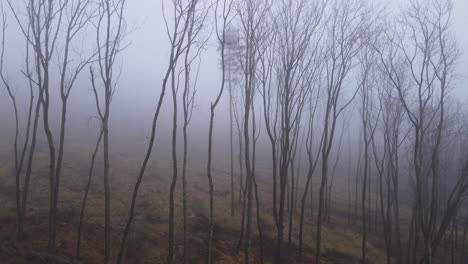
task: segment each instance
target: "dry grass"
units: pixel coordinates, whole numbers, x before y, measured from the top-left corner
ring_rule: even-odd
[[[152,161],[146,173],[138,199],[137,212],[132,228],[126,253],[126,263],[162,263],[166,262],[168,229],[168,203],[170,179],[172,175],[170,160],[159,159]],[[87,178],[91,150],[89,146],[71,145],[67,147],[63,169],[63,173],[59,203],[58,248],[60,254],[73,256],[75,251],[77,224],[81,202]],[[189,164],[188,183],[188,263],[205,263],[209,202],[205,165],[201,162],[193,162]],[[216,201],[215,206],[216,225],[215,230],[214,255],[216,263],[243,263],[243,256],[234,252],[239,234],[241,218],[240,207],[237,203],[236,214],[232,218],[230,211],[229,175],[219,162],[214,176]],[[123,228],[128,214],[129,202],[140,162],[140,156],[130,154],[113,156],[111,164],[112,254],[115,260]],[[48,156],[46,152],[39,152],[35,157],[26,225],[27,239],[21,244],[27,248],[40,251],[45,249],[47,244],[48,180],[47,162]],[[102,160],[98,159],[87,206],[82,246],[82,258],[85,263],[101,263],[103,256],[103,223],[104,195],[102,183]],[[323,263],[358,263],[360,254],[360,236],[357,230],[347,227],[346,220],[335,215],[331,224],[325,224],[323,234]],[[5,241],[14,235],[15,226],[14,195],[14,180],[11,167],[5,159],[0,162],[0,199],[2,206],[0,213],[0,238]],[[266,263],[271,263],[274,253],[275,231],[274,223],[271,213],[271,191],[269,170],[259,170],[258,175],[259,192],[261,199],[261,221],[265,236],[264,240],[266,256]],[[316,219],[311,217],[309,209],[306,214],[306,222],[304,233],[306,248],[304,258],[297,257],[296,244],[298,240],[298,216],[294,224],[293,247],[289,251],[287,263],[311,263],[313,251]],[[179,181],[176,197],[176,238],[179,261],[182,255],[182,206],[181,177]],[[383,251],[373,246],[371,241],[368,246],[373,263],[381,263]],[[41,263],[17,258],[13,256],[0,256],[1,259],[7,259],[7,263]],[[346,207],[341,197],[334,197],[335,210],[341,210]],[[258,240],[254,239],[254,255],[258,257]],[[257,230],[255,220],[252,227]],[[285,234],[287,239],[287,224]]]

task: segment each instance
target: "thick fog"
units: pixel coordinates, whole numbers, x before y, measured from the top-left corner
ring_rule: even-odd
[[[5,198],[6,209],[0,212],[0,222],[16,233],[15,243],[40,238],[42,248],[48,231],[47,254],[63,253],[75,256],[74,247],[61,242],[64,237],[77,234],[76,259],[80,260],[81,233],[86,257],[108,264],[118,251],[118,264],[122,257],[137,263],[154,258],[158,264],[167,250],[167,262],[172,263],[183,254],[184,263],[205,263],[205,254],[221,263],[240,261],[240,247],[245,253],[245,263],[260,256],[277,264],[288,263],[294,258],[319,264],[322,257],[329,263],[359,262],[402,263],[403,254],[408,263],[443,264],[450,245],[453,258],[463,259],[468,231],[468,116],[468,0],[453,0],[453,10],[449,0],[351,0],[347,1],[283,0],[109,0],[105,1],[71,0],[51,1],[1,0],[3,22],[0,87],[0,198]],[[97,12],[84,8],[81,27],[73,37],[67,59],[62,57],[68,50],[64,37],[76,3],[97,7]],[[73,80],[74,69],[80,69],[69,95],[66,116],[60,86]],[[29,105],[36,128],[26,128]],[[458,246],[461,216],[463,220],[463,246]],[[192,106],[184,94],[196,89]],[[109,120],[102,111],[110,98]],[[188,119],[188,141],[184,136],[184,118]],[[60,75],[63,65],[69,66],[64,79]],[[155,135],[152,130],[154,116],[158,117]],[[30,103],[29,91],[34,91],[35,104]],[[45,99],[39,102],[38,93],[46,91]],[[0,228],[0,237],[10,235]],[[4,247],[0,239],[0,259]],[[53,54],[48,65],[49,48]],[[59,132],[65,122],[65,133]]]
[[[166,10],[170,10],[170,1],[138,0],[140,1],[128,1],[125,11],[125,16],[127,27],[127,35],[124,41],[128,46],[119,56],[117,64],[120,68],[121,74],[112,104],[110,121],[113,152],[134,150],[147,144],[152,119],[160,91],[164,72],[167,68],[170,48],[162,13],[163,5],[167,5]],[[209,109],[210,103],[214,100],[221,81],[219,52],[213,29],[213,21],[209,21],[210,26],[202,33],[211,37],[201,57],[202,62],[199,75],[193,121],[190,125],[190,150],[196,153],[205,153],[206,149]],[[80,74],[70,97],[67,130],[69,140],[86,144],[97,136],[99,123],[95,118],[96,110],[88,69]],[[28,92],[26,79],[20,71],[25,69],[25,40],[11,13],[7,12],[9,24],[6,32],[5,59],[5,72],[18,94]],[[219,155],[227,153],[228,143],[226,139],[228,135],[228,98],[226,92],[216,114],[215,134],[215,150]],[[159,125],[157,131],[157,145],[154,153],[169,152],[170,135],[172,118],[171,93],[167,92]],[[464,13],[468,8],[468,1],[456,0],[453,16],[453,32],[461,49],[468,46],[468,18]],[[6,92],[2,87],[0,101],[1,139],[3,147],[12,140],[13,126],[12,107]],[[458,63],[460,76],[451,96],[461,99],[467,97],[466,78],[468,71],[468,54],[464,51]],[[82,41],[74,44],[75,51],[74,56],[79,52],[89,54],[95,43],[92,27],[87,33],[80,37]],[[380,0],[374,4],[377,8],[381,8],[388,12],[395,12],[401,4],[396,1]],[[56,87],[52,87],[52,109],[57,109],[51,113],[56,113],[51,120],[59,122],[59,100]],[[22,1],[14,1],[18,8]],[[58,78],[51,83],[58,85]],[[355,127],[351,121],[350,127]],[[169,17],[172,15],[167,11]]]
[[[124,41],[127,46],[119,56],[116,66],[120,68],[121,73],[112,104],[110,122],[113,151],[134,151],[148,143],[148,138],[164,73],[168,66],[170,48],[162,14],[162,5],[171,3],[147,0],[142,1],[129,1],[124,12],[127,26],[127,35]],[[190,130],[190,136],[194,147],[193,151],[206,152],[209,105],[215,98],[215,93],[220,87],[220,68],[216,43],[213,37],[203,53],[196,98],[196,108]],[[97,136],[99,125],[94,98],[92,90],[89,71],[86,69],[80,74],[70,97],[67,128],[67,138],[73,142],[88,144]],[[5,71],[10,83],[19,94],[27,95],[28,91],[27,80],[21,72],[25,70],[25,39],[11,13],[7,13],[9,24],[6,32],[5,55]],[[172,117],[171,94],[167,91],[157,135],[158,139],[155,153],[168,151]],[[2,86],[0,102],[1,112],[0,116],[1,124],[2,145],[9,144],[12,139],[14,127],[13,110],[5,89]],[[86,34],[78,37],[82,40],[74,44],[75,50],[80,52],[80,57],[91,53],[95,43],[95,34],[91,27]],[[59,121],[60,106],[57,87],[59,83],[56,73],[51,89],[52,103],[52,124]],[[222,104],[219,110],[216,129],[226,134],[226,104]],[[223,140],[224,136],[217,131],[215,138],[219,136],[219,143],[225,145]],[[26,109],[24,101],[19,100],[23,107],[19,107],[20,111]],[[212,35],[211,28],[202,34]],[[13,1],[21,7],[21,1]],[[23,111],[21,117],[26,118]],[[72,55],[77,56],[77,51]],[[19,15],[23,15],[19,10]]]

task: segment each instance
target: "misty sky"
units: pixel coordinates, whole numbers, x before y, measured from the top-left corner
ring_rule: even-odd
[[[112,106],[111,125],[117,128],[116,133],[122,136],[130,135],[138,142],[144,144],[150,132],[151,118],[154,112],[169,54],[168,43],[162,15],[162,4],[166,4],[166,11],[170,12],[170,0],[151,0],[128,0],[125,14],[127,20],[129,33],[126,40],[130,45],[121,55],[119,63],[122,67],[122,73],[119,85]],[[213,40],[202,55],[203,60],[198,84],[197,107],[191,127],[191,136],[206,138],[208,111],[211,102],[214,98],[220,84],[219,56],[216,48],[216,44]],[[81,133],[84,138],[96,135],[97,121],[92,125],[89,121],[91,116],[96,115],[96,110],[91,91],[88,71],[83,71],[70,97],[69,128],[86,128]],[[468,95],[467,86],[468,66],[468,17],[465,13],[468,8],[468,0],[455,0],[455,6],[453,16],[453,30],[462,54],[459,61],[459,72],[461,76],[453,93],[456,97],[466,99]],[[10,81],[18,87],[18,93],[27,91],[24,78],[19,71],[24,68],[24,40],[9,12],[9,26],[7,33],[6,60],[6,68]],[[2,85],[0,103],[0,120],[2,133],[9,129],[7,124],[12,121],[12,109]],[[171,94],[167,93],[162,115],[162,121],[157,134],[159,138],[168,134],[171,128],[168,122],[163,121],[171,119]],[[379,0],[375,5],[382,8],[386,6],[389,12],[396,11],[400,2],[405,4],[406,0]],[[225,114],[228,107],[228,103],[222,103],[219,108],[220,112],[218,117],[220,124],[227,124],[226,118],[219,117]],[[227,131],[226,126],[218,125],[215,129]],[[93,39],[89,42],[83,41],[89,45],[94,45]],[[17,1],[19,5],[23,1]],[[58,122],[58,114],[55,121]]]

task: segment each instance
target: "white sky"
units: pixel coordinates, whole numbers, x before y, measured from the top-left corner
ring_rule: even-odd
[[[124,52],[121,57],[122,73],[120,84],[113,103],[116,111],[111,120],[116,124],[121,120],[126,120],[118,126],[122,128],[128,127],[141,138],[148,136],[151,119],[154,111],[168,57],[168,43],[162,15],[162,1],[166,3],[166,7],[169,12],[170,0],[127,0],[126,17],[131,30],[128,39],[131,44]],[[193,121],[193,135],[205,138],[206,120],[210,103],[214,98],[220,84],[219,61],[216,45],[212,44],[204,53],[202,66],[199,79],[197,103],[199,107]],[[453,30],[458,42],[459,46],[463,53],[459,61],[459,72],[462,76],[454,92],[455,96],[464,100],[468,99],[468,16],[466,12],[468,8],[468,0],[455,0],[455,7],[453,15]],[[95,115],[95,106],[90,88],[89,75],[87,71],[80,78],[70,100],[70,120],[82,120],[80,124],[84,126],[91,115]],[[24,41],[9,13],[10,19],[10,26],[8,30],[6,62],[9,66],[9,74],[12,80],[20,79],[19,70],[23,67]],[[399,4],[403,4],[408,0],[377,0],[378,5],[387,6],[395,11]],[[167,92],[162,119],[169,120],[171,111],[171,94]],[[2,90],[0,94],[0,109],[9,104],[6,98],[6,92]],[[0,121],[2,122],[11,116],[11,112],[1,110]],[[228,103],[220,103],[220,113],[227,113]],[[162,126],[159,135],[164,135],[169,133],[170,126]],[[226,118],[221,118],[220,122],[226,122]],[[120,129],[121,133],[125,133],[125,129]],[[222,126],[215,129],[226,129]],[[92,131],[89,135],[94,135]]]

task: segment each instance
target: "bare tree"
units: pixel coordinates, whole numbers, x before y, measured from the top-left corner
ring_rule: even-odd
[[[174,242],[175,236],[175,213],[174,202],[175,190],[178,178],[178,172],[177,149],[177,132],[178,106],[177,99],[178,85],[176,86],[175,68],[172,68],[171,73],[171,87],[173,107],[172,135],[172,146],[171,150],[172,156],[172,165],[173,173],[170,187],[169,202],[169,235],[168,252],[167,263],[173,263],[175,256],[174,252],[175,248]],[[176,7],[177,10],[184,7]],[[189,17],[186,18],[188,21]]]
[[[186,178],[187,170],[187,163],[188,159],[187,155],[188,147],[188,140],[187,133],[189,124],[192,118],[193,110],[195,106],[195,96],[199,70],[201,62],[201,53],[205,46],[207,39],[201,39],[199,42],[198,38],[204,27],[208,12],[205,6],[202,6],[200,10],[195,7],[188,18],[190,21],[187,36],[187,44],[184,61],[184,87],[182,96],[183,106],[183,165],[182,169],[183,191],[183,244],[184,248],[183,261],[186,262],[187,252],[187,240],[186,236],[187,230],[187,182]],[[192,67],[198,58],[198,68],[196,72],[194,80],[192,82]]]
[[[402,263],[402,244],[401,246],[399,195],[400,161],[399,154],[401,147],[405,140],[407,133],[403,134],[403,130],[404,114],[402,105],[398,99],[397,93],[393,88],[385,74],[379,68],[377,86],[378,100],[381,110],[381,138],[379,146],[376,143],[376,136],[372,138],[372,150],[376,169],[378,173],[378,177],[380,208],[380,214],[383,226],[384,237],[384,241],[386,245],[387,263],[391,263],[393,255],[396,255],[397,263]]]
[[[226,50],[225,59],[227,75],[226,78],[228,86],[229,94],[229,113],[230,155],[230,167],[231,189],[231,216],[234,216],[235,208],[235,202],[234,171],[234,136],[233,138],[234,130],[234,106],[235,100],[234,96],[234,91],[235,83],[238,78],[239,72],[240,71],[239,64],[239,53],[240,49],[239,42],[239,32],[235,28],[231,27],[226,30],[226,35],[225,52]]]
[[[143,161],[139,171],[137,179],[132,192],[132,196],[129,214],[125,227],[120,245],[118,256],[117,263],[122,263],[126,242],[135,213],[136,199],[150,158],[152,154],[156,135],[156,130],[160,113],[164,99],[168,83],[180,57],[183,55],[186,48],[186,39],[190,21],[190,19],[188,19],[194,10],[194,4],[199,1],[191,1],[188,3],[184,3],[180,1],[172,1],[172,5],[174,14],[172,26],[165,16],[164,2],[162,5],[167,36],[170,42],[170,52],[168,64],[162,83],[161,90],[158,98],[158,102],[153,117],[150,137],[147,150]],[[169,248],[168,260],[170,255],[172,255],[173,245],[171,241]]]
[[[215,100],[211,103],[210,110],[209,132],[208,139],[208,152],[207,175],[209,185],[210,207],[210,217],[208,245],[207,263],[211,263],[211,257],[212,243],[214,228],[214,189],[212,175],[212,143],[213,127],[215,111],[223,93],[225,87],[226,77],[225,49],[226,41],[226,31],[231,19],[231,13],[233,1],[227,0],[222,0],[222,4],[220,6],[220,1],[216,1],[215,6],[215,20],[216,34],[220,50],[222,73],[222,80],[220,89]]]
[[[303,139],[301,132],[301,120],[303,113],[302,109],[297,119],[299,120],[295,125],[292,130],[292,139],[293,139],[290,152],[290,178],[291,179],[290,184],[289,199],[288,203],[289,211],[288,243],[288,247],[291,247],[294,221],[294,216],[296,212],[296,199],[298,191],[297,189],[298,185],[298,178],[299,176],[296,170],[297,169],[295,166],[296,156],[298,152],[298,148],[299,138]],[[307,101],[305,101],[303,107],[305,107]],[[299,148],[299,155],[301,150]]]
[[[376,169],[378,173],[378,178],[380,205],[380,213],[383,226],[384,239],[387,259],[387,264],[391,263],[392,239],[392,221],[391,214],[393,203],[393,199],[391,198],[393,191],[389,180],[390,172],[389,170],[385,170],[386,164],[389,164],[387,156],[389,143],[387,130],[383,128],[383,150],[380,150],[375,143],[375,136],[371,138],[372,148],[372,152]],[[389,104],[385,104],[382,94],[381,89],[379,89],[379,98],[382,111],[383,122],[385,127],[387,118],[390,113],[389,109],[387,108]],[[386,199],[384,199],[385,192],[384,191],[384,179],[386,184]],[[381,152],[381,156],[379,158],[379,152]]]
[[[70,59],[71,55],[72,45],[76,38],[89,24],[94,15],[92,9],[95,7],[92,2],[85,0],[70,0],[64,2],[63,10],[65,22],[63,26],[65,27],[63,54],[59,54],[63,57],[59,65],[60,73],[60,87],[61,111],[60,132],[57,157],[55,172],[54,200],[51,209],[53,213],[54,224],[53,229],[53,237],[56,231],[57,213],[58,210],[57,205],[59,197],[59,191],[65,143],[67,115],[68,100],[76,80],[78,76],[85,67],[95,59],[96,51],[84,58],[80,53],[78,56],[80,58],[74,66]]]
[[[276,129],[278,144],[279,206],[277,214],[277,235],[275,263],[280,263],[284,229],[286,192],[295,143],[298,139],[302,113],[309,93],[310,80],[312,71],[315,65],[312,65],[314,52],[309,52],[310,48],[314,49],[313,42],[317,36],[318,27],[322,17],[323,3],[321,2],[314,4],[304,1],[281,1],[277,7],[275,18],[276,42],[275,50],[278,56],[273,67],[276,78],[276,90],[273,96],[277,96],[278,120],[277,129],[268,124],[270,130]],[[292,232],[294,193],[294,182],[290,182],[289,208],[290,212],[290,236]]]
[[[258,88],[258,78],[261,58],[264,54],[268,33],[266,29],[266,22],[268,19],[269,1],[254,1],[240,1],[237,10],[240,35],[242,49],[241,54],[240,63],[243,76],[243,82],[242,93],[243,102],[242,107],[243,109],[241,121],[243,130],[243,137],[244,149],[243,156],[246,172],[244,193],[243,194],[243,203],[244,209],[241,230],[241,236],[238,245],[239,250],[243,239],[243,231],[245,223],[245,233],[246,237],[244,245],[244,263],[250,263],[251,254],[250,250],[252,227],[252,216],[254,183],[255,155],[255,148],[256,140],[255,129],[254,97],[255,93]],[[251,122],[253,131],[251,136],[250,126]]]
[[[246,197],[248,205],[247,208],[247,224],[246,233],[245,256],[245,263],[250,263],[251,240],[251,236],[252,208],[253,199],[252,195],[255,195],[256,212],[256,216],[257,226],[259,234],[260,256],[260,263],[264,262],[263,230],[261,225],[260,216],[260,201],[258,193],[258,187],[255,176],[256,146],[258,138],[260,135],[260,131],[257,127],[254,104],[251,104],[252,118],[251,120],[252,124],[251,128],[252,144],[252,173],[251,177],[247,177],[246,187],[246,191],[247,197]]]
[[[325,189],[327,185],[328,179],[329,156],[333,146],[337,120],[342,113],[352,102],[358,90],[356,90],[351,98],[343,102],[340,100],[344,92],[344,82],[350,71],[355,65],[355,59],[361,49],[364,42],[362,40],[366,34],[367,29],[370,22],[370,14],[366,12],[364,3],[360,1],[345,1],[344,3],[336,1],[331,4],[330,9],[330,18],[326,28],[328,29],[325,44],[326,48],[324,61],[326,76],[324,97],[325,101],[323,113],[324,114],[323,125],[323,143],[321,147],[321,161],[322,173],[319,196],[319,204],[317,220],[316,246],[315,257],[316,263],[320,262],[321,237],[321,233],[323,217],[323,209],[325,200]]]
[[[255,112],[255,108],[252,108],[252,136],[253,140],[252,153],[252,165],[253,163],[252,170],[253,174],[252,175],[252,182],[254,189],[255,194],[256,212],[256,218],[258,231],[259,235],[260,257],[260,263],[263,264],[264,262],[264,251],[263,234],[263,230],[261,222],[260,209],[260,200],[258,192],[258,187],[256,179],[256,171],[255,167],[256,161],[256,149],[257,141],[260,135],[260,128],[257,127]],[[258,126],[260,127],[261,121],[259,119]]]
[[[272,206],[275,225],[278,226],[277,204],[278,158],[277,156],[278,140],[279,100],[279,96],[275,91],[273,80],[273,70],[275,51],[275,42],[274,40],[276,35],[272,31],[271,38],[271,44],[265,47],[265,54],[260,59],[260,72],[259,77],[261,85],[260,93],[262,97],[263,108],[265,127],[271,145],[272,165],[273,191],[272,194]]]
[[[184,75],[183,92],[182,96],[183,114],[183,169],[182,173],[183,181],[183,204],[184,254],[184,262],[186,258],[186,177],[187,155],[187,129],[191,118],[194,105],[194,98],[196,90],[191,88],[190,79],[190,75],[191,65],[194,59],[198,58],[200,54],[201,48],[197,49],[193,59],[191,52],[197,37],[203,28],[207,13],[204,6],[200,6],[204,2],[197,0],[187,1],[187,7],[183,7],[183,2],[178,2],[178,9],[182,10],[186,9],[186,14],[181,14],[188,25],[186,29],[186,43],[184,47],[184,63],[182,71]],[[179,81],[176,85],[175,68],[171,70],[171,84],[173,100],[173,117],[172,148],[173,172],[172,182],[170,187],[169,237],[168,263],[172,263],[175,258],[175,244],[174,240],[175,232],[175,217],[174,198],[178,175],[177,148],[177,124],[178,110],[177,95],[179,88]]]
[[[103,136],[102,129],[100,129],[99,136],[95,145],[95,147],[93,153],[91,157],[90,166],[88,173],[88,180],[85,188],[85,192],[83,198],[81,206],[79,221],[78,225],[77,238],[76,257],[78,258],[80,257],[81,245],[82,223],[83,224],[87,200],[92,181],[92,176],[93,176],[96,157],[99,150],[99,146],[101,145],[102,138]]]
[[[370,201],[370,196],[368,199],[366,195],[370,195],[370,166],[372,157],[370,151],[371,144],[376,130],[381,111],[375,107],[375,100],[373,90],[376,86],[376,79],[375,68],[376,58],[375,53],[370,47],[370,43],[366,43],[362,50],[360,58],[359,94],[360,96],[361,102],[359,114],[362,122],[364,158],[362,186],[361,212],[362,214],[362,243],[361,247],[362,251],[362,264],[366,263],[367,233],[368,229],[367,225],[368,217],[368,210],[370,211],[370,206],[366,207],[366,202]],[[378,112],[377,117],[371,114],[377,112]],[[369,183],[369,191],[367,188]]]
[[[49,203],[50,207],[49,216],[49,230],[48,251],[51,252],[55,250],[55,220],[53,210],[55,187],[55,147],[53,143],[52,136],[48,123],[48,117],[50,74],[50,68],[63,13],[61,7],[57,13],[56,7],[53,3],[44,1],[39,1],[35,4],[33,1],[25,2],[26,7],[28,11],[26,18],[26,26],[20,19],[10,1],[7,1],[24,35],[32,47],[35,62],[34,83],[38,86],[40,93],[40,97],[39,104],[36,108],[36,119],[38,119],[40,109],[43,109],[43,123],[49,145],[49,181],[50,199]],[[30,170],[28,162],[27,180],[29,185]],[[25,182],[25,190],[22,194],[27,195],[27,187]],[[35,127],[32,132],[37,131],[37,123],[35,119]],[[24,197],[22,202],[26,203],[26,197]],[[33,140],[35,145],[35,135],[33,135]],[[48,41],[40,41],[45,38]],[[30,157],[34,155],[30,153]]]
[[[239,172],[240,170],[239,177],[240,178],[239,185],[239,202],[242,207],[241,222],[241,228],[238,242],[236,248],[236,254],[239,254],[242,244],[244,236],[245,231],[246,205],[247,200],[246,198],[247,190],[244,184],[244,162],[243,155],[244,151],[243,136],[243,123],[241,119],[242,117],[242,109],[237,109],[242,107],[244,104],[244,95],[242,91],[241,92],[239,98],[235,98],[236,106],[233,108],[234,112],[234,116],[236,123],[237,131],[238,135],[239,151],[238,155],[239,165]]]
[[[22,145],[20,142],[20,120],[16,90],[13,89],[4,70],[5,47],[6,43],[6,31],[8,26],[6,12],[4,9],[3,3],[0,4],[2,19],[1,18],[2,26],[1,52],[0,57],[0,78],[7,91],[8,96],[11,101],[13,108],[15,123],[15,133],[13,145],[14,162],[15,170],[15,188],[16,210],[17,225],[16,234],[16,239],[21,240],[24,228],[24,214],[22,209],[21,188],[21,176],[24,166],[24,159],[26,156],[30,140],[31,126],[31,122],[34,103],[34,97],[33,84],[28,78],[29,88],[29,100],[28,115],[26,123],[26,132],[22,141]],[[29,76],[29,43],[26,41],[26,63],[27,71],[26,76]],[[23,194],[28,191],[27,185],[25,185]],[[35,142],[35,137],[37,129],[33,133],[34,139],[31,141]],[[30,148],[30,152],[34,153],[34,149]],[[40,105],[37,101],[35,105]]]
[[[450,36],[450,22],[453,5],[452,1],[431,1],[430,5],[423,4],[419,1],[411,1],[398,25],[403,30],[398,38],[390,38],[390,45],[382,56],[383,68],[393,86],[397,90],[399,99],[408,118],[413,136],[411,144],[415,197],[415,224],[421,231],[423,246],[423,255],[420,259],[419,263],[431,263],[436,251],[450,224],[456,216],[467,188],[466,169],[466,162],[462,162],[460,172],[452,186],[447,189],[448,195],[444,199],[439,188],[441,171],[440,166],[440,155],[446,117],[446,104],[448,93],[454,78],[454,66],[459,54],[456,43]]]
[[[50,192],[49,207],[49,231],[48,252],[55,252],[56,224],[57,206],[64,149],[67,108],[67,104],[70,93],[79,74],[92,59],[94,54],[87,58],[80,58],[74,66],[69,58],[73,40],[88,24],[92,16],[89,11],[92,2],[82,0],[64,1],[25,1],[25,6],[28,11],[26,17],[26,22],[22,22],[18,14],[9,0],[7,1],[23,34],[26,38],[34,53],[35,69],[34,77],[28,71],[26,75],[30,81],[39,87],[40,106],[36,106],[36,114],[42,108],[44,130],[46,135],[49,148],[49,188]],[[57,56],[59,60],[59,69],[61,109],[60,134],[58,148],[58,153],[56,153],[56,146],[49,122],[50,94],[52,93],[51,80],[53,75],[52,60]],[[27,169],[23,200],[25,204],[30,175],[30,169]],[[63,38],[63,50],[58,50],[59,42]],[[30,155],[31,162],[35,146],[31,148]],[[35,128],[33,128],[33,140],[35,145]],[[64,35],[62,28],[65,28]]]
[[[362,140],[362,134],[364,133],[360,133],[359,136],[359,142],[358,146],[359,150],[358,151],[358,155],[355,173],[355,181],[354,206],[354,221],[357,221],[358,217],[358,196],[359,192],[358,187],[359,189],[359,184],[362,168],[362,145],[363,147]]]
[[[241,112],[238,108],[243,105],[243,98],[241,93],[241,96],[233,97],[233,115],[236,125],[238,140],[238,157],[237,157],[239,165],[239,189],[238,200],[240,205],[243,201],[243,197],[244,189],[243,185],[244,177],[244,169],[242,155],[243,151],[242,128],[242,123],[240,119]],[[241,217],[244,218],[244,215]],[[241,229],[241,233],[242,235],[242,231]]]
[[[115,72],[116,65],[116,60],[124,47],[122,46],[126,31],[126,27],[124,15],[125,0],[101,0],[98,4],[97,17],[98,15],[98,21],[96,25],[97,31],[96,43],[98,48],[98,78],[96,81],[96,76],[92,67],[90,67],[90,73],[93,91],[95,98],[96,106],[102,129],[103,144],[104,176],[105,212],[105,226],[104,234],[105,244],[104,263],[110,263],[110,234],[111,222],[110,191],[109,180],[110,168],[109,145],[109,124],[110,108],[113,96],[118,83],[119,72]]]
[[[327,188],[326,192],[326,196],[325,217],[326,221],[330,223],[331,221],[331,206],[333,189],[333,185],[336,173],[340,159],[342,150],[343,139],[344,137],[345,127],[349,127],[349,119],[347,120],[345,116],[344,116],[342,120],[342,126],[341,126],[337,149],[334,163],[333,163],[331,176],[330,183]]]
[[[311,87],[311,92],[309,96],[309,103],[308,105],[309,111],[306,122],[307,126],[306,143],[306,149],[308,160],[308,169],[306,177],[306,181],[303,192],[301,202],[300,218],[299,241],[299,255],[302,255],[303,247],[303,233],[305,212],[305,208],[309,187],[310,185],[311,199],[311,208],[313,208],[312,189],[312,178],[317,167],[320,156],[320,152],[321,146],[323,142],[323,137],[321,137],[319,145],[314,152],[314,144],[316,140],[316,126],[319,122],[316,122],[317,111],[319,107],[320,91],[318,84]],[[313,80],[312,85],[315,83],[320,83],[320,78],[316,78],[318,79]],[[318,74],[314,74],[313,76],[321,76]],[[320,67],[316,68],[320,70]],[[311,211],[313,214],[313,209]]]

